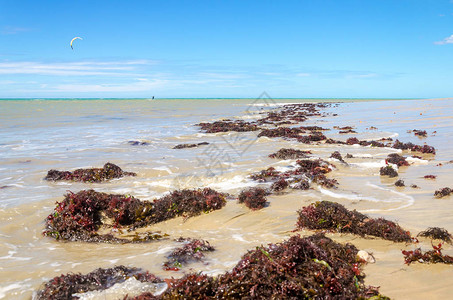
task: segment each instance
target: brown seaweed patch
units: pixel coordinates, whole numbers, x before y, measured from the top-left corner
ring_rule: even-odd
[[[416,145],[412,143],[408,142],[409,143],[403,143],[398,140],[396,140],[392,147],[396,149],[407,150],[409,150],[424,153],[435,154],[436,152],[435,148],[431,146],[427,145],[419,146],[421,145]]]
[[[406,158],[396,153],[393,153],[389,154],[386,160],[387,163],[395,164],[399,167],[404,166],[409,166],[409,164],[406,160]]]
[[[145,242],[165,237],[165,235],[153,234],[139,234],[120,237],[116,237],[111,234],[100,234],[100,230],[112,230],[121,232],[122,227],[129,231],[179,216],[189,217],[221,208],[226,204],[225,195],[210,189],[206,189],[174,191],[169,195],[153,201],[141,201],[133,196],[102,193],[91,190],[84,190],[77,193],[68,192],[62,202],[58,202],[54,212],[46,218],[46,228],[42,234],[58,240],[119,243],[140,242]]]
[[[173,147],[172,149],[180,149],[189,148],[193,148],[197,147],[201,145],[206,145],[210,143],[206,142],[199,142],[201,143],[191,144],[179,144]]]
[[[430,227],[426,230],[421,232],[416,236],[428,237],[434,239],[438,239],[448,243],[452,244],[452,241],[453,237],[446,229],[437,227]]]
[[[72,172],[66,171],[50,170],[44,179],[54,181],[65,180],[87,182],[100,182],[116,178],[120,178],[124,176],[136,176],[136,173],[123,171],[120,167],[112,163],[107,163],[101,168],[78,169]]]
[[[200,126],[203,131],[207,133],[227,132],[230,131],[241,132],[256,131],[260,129],[257,125],[251,122],[247,122],[242,120],[225,120],[221,121],[216,121],[211,123],[207,122],[195,124],[196,126]]]
[[[438,177],[435,175],[426,175],[422,178],[429,179],[435,179]]]
[[[79,298],[73,294],[107,289],[115,284],[124,282],[129,278],[134,278],[141,282],[158,283],[164,281],[154,275],[137,268],[131,268],[123,266],[118,266],[106,269],[100,268],[85,275],[79,273],[73,274],[71,273],[55,277],[44,284],[36,293],[36,299],[77,299]]]
[[[404,230],[397,224],[391,221],[386,220],[382,218],[373,219],[355,210],[351,211],[346,209],[343,205],[328,201],[322,201],[307,206],[298,211],[299,217],[296,225],[297,229],[307,228],[312,229],[325,229],[341,233],[351,233],[363,236],[374,236],[397,242],[411,242],[411,237],[409,232]]]
[[[451,188],[447,187],[440,189],[435,191],[434,196],[438,198],[443,198],[441,197],[449,196],[453,191]]]
[[[171,271],[177,271],[186,264],[195,261],[201,261],[205,258],[203,252],[213,251],[216,249],[210,245],[207,241],[195,239],[187,239],[181,238],[176,241],[178,241],[186,243],[181,247],[177,248],[170,253],[167,261],[163,265],[164,270]]]
[[[405,184],[403,180],[401,179],[400,179],[395,182],[395,186],[401,187],[405,186]]]
[[[271,190],[276,191],[278,192],[283,190],[289,186],[289,183],[283,178],[281,178],[275,182],[271,185]]]
[[[239,203],[243,203],[249,208],[253,210],[256,210],[264,208],[266,204],[266,196],[269,194],[265,189],[257,187],[253,187],[242,191],[239,195],[238,200]]]
[[[271,244],[267,247],[261,246],[245,254],[232,271],[215,277],[202,274],[191,273],[180,279],[168,280],[169,288],[157,298],[148,293],[132,299],[294,299],[362,299],[374,297],[374,299],[389,299],[386,297],[379,295],[378,288],[364,285],[364,279],[365,275],[361,272],[362,262],[357,259],[358,248],[350,244],[340,244],[320,234],[307,237],[293,236],[287,241],[277,244]]]
[[[339,151],[335,151],[331,154],[330,158],[334,158],[344,163],[346,163],[341,155]]]
[[[313,154],[310,150],[306,151],[294,149],[286,148],[282,148],[275,153],[269,155],[270,158],[285,159],[293,159],[306,158],[308,153],[309,154]]]
[[[271,138],[277,137],[296,138],[300,137],[301,132],[302,133],[306,133],[304,132],[306,131],[300,128],[282,127],[276,127],[278,128],[268,129],[264,129],[258,134],[258,138],[263,136],[268,137],[273,137]]]
[[[320,132],[313,132],[312,134],[304,136],[301,136],[297,137],[297,141],[302,143],[309,144],[312,142],[316,142],[326,140],[327,138],[325,135]]]
[[[277,171],[276,171],[274,167],[269,167],[268,169],[259,171],[259,172],[251,174],[250,177],[253,180],[261,182],[266,182],[270,180],[274,180],[280,177],[281,172]]]
[[[397,172],[392,166],[388,165],[384,167],[381,167],[380,170],[380,175],[383,176],[389,176],[390,178],[399,176]]]
[[[423,253],[420,248],[410,251],[403,250],[402,253],[404,255],[405,263],[409,265],[413,262],[426,263],[438,263],[453,264],[453,257],[451,256],[442,254],[441,249],[442,251],[442,244],[440,243],[436,246],[432,244],[433,250],[428,251]]]
[[[422,137],[427,137],[427,131],[425,130],[420,130],[415,129],[407,131],[410,132],[408,133],[413,132],[415,136],[416,135]]]

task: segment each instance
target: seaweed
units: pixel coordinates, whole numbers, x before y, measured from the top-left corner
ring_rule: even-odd
[[[446,229],[437,227],[430,227],[426,230],[421,232],[416,236],[429,237],[433,239],[437,239],[441,240],[450,244],[452,244],[452,241],[453,237]]]
[[[297,229],[305,228],[318,230],[323,229],[341,233],[351,233],[363,236],[374,236],[397,242],[410,242],[411,238],[410,234],[395,223],[381,218],[373,219],[355,210],[351,211],[347,209],[342,205],[334,202],[326,201],[322,201],[307,206],[298,211],[299,217],[296,226]]]
[[[269,168],[265,170],[261,170],[260,172],[254,173],[250,175],[250,178],[253,180],[261,182],[266,182],[266,181],[275,179],[279,177],[281,173],[275,170],[275,168],[271,167],[269,167]]]
[[[330,158],[334,158],[344,163],[346,163],[341,155],[339,151],[335,151],[331,154]]]
[[[404,166],[409,166],[409,164],[406,160],[406,158],[396,153],[393,153],[389,154],[386,160],[387,163],[395,164],[399,167]]]
[[[44,179],[46,180],[53,181],[65,180],[87,182],[100,182],[116,178],[120,178],[124,176],[136,176],[136,173],[130,172],[126,172],[116,165],[111,163],[107,163],[101,168],[81,169],[77,169],[72,172],[66,171],[50,170]]]
[[[133,141],[128,141],[128,145],[129,144],[133,146],[142,146],[151,145],[147,142]]]
[[[312,154],[310,150],[306,151],[294,149],[286,148],[282,148],[275,153],[269,155],[270,158],[287,159],[293,159],[304,158],[308,157],[307,154]]]
[[[427,145],[419,146],[421,145],[413,145],[415,144],[409,142],[407,143],[403,143],[398,140],[396,140],[392,147],[396,149],[407,150],[409,150],[423,153],[434,154],[436,153],[435,148],[431,146]]]
[[[288,187],[289,183],[283,178],[281,178],[275,182],[271,185],[271,190],[275,191],[279,191],[283,190]]]
[[[380,170],[380,175],[383,176],[389,176],[390,178],[399,176],[397,172],[392,166],[388,165],[384,167],[381,167]]]
[[[257,125],[251,122],[247,122],[242,120],[234,120],[236,121],[228,120],[221,121],[217,121],[210,123],[206,122],[195,124],[196,126],[200,126],[202,131],[206,133],[229,132],[227,131],[243,132],[252,131],[256,131],[260,129]]]
[[[446,187],[439,190],[436,190],[434,194],[435,197],[440,198],[447,196],[449,196],[452,192],[453,194],[453,189]]]
[[[438,177],[435,175],[426,175],[422,178],[429,179],[435,179]]]
[[[175,249],[168,255],[168,259],[163,265],[164,270],[171,271],[177,271],[186,264],[195,261],[201,261],[205,258],[203,252],[212,251],[216,250],[207,241],[195,239],[189,239],[179,238],[177,241],[186,243],[183,246]]]
[[[243,203],[249,208],[253,210],[256,210],[264,208],[266,203],[266,196],[269,194],[265,189],[257,187],[253,187],[242,191],[239,195],[238,200],[239,203]]]
[[[297,141],[302,143],[309,144],[312,142],[316,142],[320,141],[325,140],[327,139],[325,135],[319,132],[314,132],[314,133],[307,136],[301,136],[297,137]]]
[[[413,132],[415,136],[416,135],[422,137],[427,137],[427,132],[426,130],[422,130],[412,129],[414,130],[410,130],[409,132]]]
[[[90,291],[103,290],[107,289],[115,284],[124,282],[129,278],[134,278],[139,281],[153,283],[163,282],[164,281],[154,275],[142,270],[138,268],[131,268],[123,266],[114,266],[116,267],[106,269],[100,268],[85,275],[79,273],[73,274],[71,273],[55,277],[47,282],[37,291],[35,299],[39,300],[42,299],[77,299],[77,297],[72,294],[81,293],[85,293]]]
[[[305,133],[305,130],[304,130],[300,128],[280,127],[276,127],[278,128],[268,129],[264,129],[258,134],[258,138],[263,136],[268,137],[280,137],[293,138],[299,138],[301,133]]]
[[[400,179],[395,182],[395,186],[401,187],[405,186],[405,184],[403,180],[401,179]]]
[[[420,247],[412,251],[403,250],[402,253],[404,256],[405,263],[409,265],[413,262],[426,263],[436,263],[453,264],[453,257],[451,256],[442,254],[441,249],[442,251],[442,244],[440,243],[436,246],[432,244],[433,250],[427,251],[423,253]]]
[[[120,238],[116,237],[111,234],[99,234],[99,229],[120,229],[124,227],[129,231],[179,216],[191,217],[206,212],[222,208],[226,204],[225,195],[210,189],[206,189],[173,191],[170,195],[152,201],[142,201],[130,195],[120,195],[103,193],[92,190],[84,190],[75,194],[71,192],[67,193],[62,201],[57,203],[53,213],[46,218],[46,228],[42,234],[59,240],[96,242],[120,243],[141,242],[150,241],[165,237],[165,235],[151,233]]]
[[[297,235],[284,242],[277,244],[271,244],[267,247],[261,246],[247,252],[230,272],[213,277],[199,273],[190,273],[179,279],[168,280],[169,288],[161,295],[157,299],[356,299],[369,298],[374,296],[379,299],[389,299],[380,295],[377,287],[365,286],[364,281],[365,276],[361,270],[363,262],[357,258],[358,249],[350,244],[341,245],[321,234],[317,234],[309,237],[303,238]],[[148,293],[132,299],[156,299]]]
[[[210,143],[206,142],[199,142],[201,143],[191,144],[179,144],[173,147],[172,149],[180,149],[189,148],[193,148],[197,147],[201,145],[206,145]]]

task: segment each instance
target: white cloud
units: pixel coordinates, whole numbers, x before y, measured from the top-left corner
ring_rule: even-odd
[[[137,71],[139,67],[154,64],[154,62],[145,60],[137,60],[133,61],[107,62],[80,62],[58,63],[24,62],[0,62],[0,74],[24,74],[47,75],[67,76],[76,75],[109,75],[113,76],[122,75],[133,71]],[[138,74],[130,74],[136,76]]]
[[[441,41],[434,42],[434,44],[441,45],[449,44],[453,44],[453,35],[450,36]]]

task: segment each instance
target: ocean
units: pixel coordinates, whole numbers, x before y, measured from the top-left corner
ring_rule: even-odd
[[[441,198],[434,198],[434,191],[444,187],[452,187],[453,163],[453,104],[452,100],[396,99],[272,99],[265,94],[256,99],[18,99],[0,101],[0,299],[29,299],[43,283],[60,274],[90,272],[99,267],[107,268],[119,265],[143,268],[162,278],[181,277],[185,272],[198,271],[212,275],[230,270],[247,251],[261,245],[280,242],[295,234],[306,236],[314,232],[307,230],[294,232],[298,210],[311,203],[323,200],[334,201],[373,217],[382,217],[397,222],[414,236],[429,227],[442,227],[453,233],[453,195]],[[168,234],[170,238],[144,244],[103,244],[76,242],[61,242],[42,235],[45,219],[68,191],[76,192],[86,189],[109,193],[128,194],[143,200],[153,200],[178,189],[208,187],[231,195],[226,206],[220,210],[187,219],[176,218],[151,226],[152,230]],[[366,285],[380,286],[380,293],[395,299],[448,299],[453,291],[451,284],[452,266],[440,264],[405,264],[401,250],[421,247],[424,251],[432,249],[430,241],[422,238],[418,244],[395,243],[376,238],[363,238],[347,234],[328,233],[329,237],[341,242],[349,242],[373,254],[377,262],[364,267]],[[280,138],[257,137],[258,132],[202,133],[196,123],[227,119],[255,120],[285,104],[308,102],[332,103],[324,110],[326,117],[311,117],[300,125],[314,125],[331,129],[324,132],[327,137],[343,141],[350,137],[366,140],[389,138],[421,145],[427,144],[436,148],[436,155],[412,153],[395,149],[332,144],[306,144]],[[337,190],[314,186],[307,190],[288,190],[268,196],[269,205],[262,210],[252,211],[234,199],[244,188],[260,185],[249,178],[249,174],[271,167],[284,171],[294,166],[296,160],[275,160],[267,156],[283,148],[293,148],[312,151],[313,155],[334,163],[337,167],[329,176],[339,182]],[[163,271],[162,263],[180,236],[206,240],[217,249],[208,255],[205,263],[194,263],[178,272]],[[43,180],[49,170],[74,170],[80,168],[101,167],[109,161],[125,170],[137,173],[137,177],[126,177],[102,183],[56,182]],[[385,158],[393,152],[409,157],[410,166],[398,168],[399,178],[379,176],[379,169],[386,164]],[[335,151],[353,156],[345,166],[329,156]],[[173,149],[179,143],[210,143],[195,148]],[[335,127],[352,126],[357,133],[341,134]],[[443,244],[443,253],[453,255],[453,245]],[[414,135],[413,129],[427,131],[427,137]],[[404,179],[406,187],[395,187],[396,179]],[[435,175],[436,179],[425,179],[424,175]]]

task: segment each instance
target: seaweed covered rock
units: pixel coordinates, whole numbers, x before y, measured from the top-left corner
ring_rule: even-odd
[[[256,131],[260,129],[257,125],[252,123],[241,120],[225,120],[221,121],[216,121],[211,123],[207,122],[199,123],[195,126],[200,126],[202,131],[209,133],[225,132],[232,131],[239,132]]]
[[[442,251],[442,244],[438,244],[437,246],[433,245],[432,244],[433,250],[428,251],[424,252],[419,248],[412,251],[403,250],[402,253],[404,255],[405,263],[409,265],[413,262],[426,263],[436,263],[453,264],[453,257],[451,256],[442,254],[441,249]]]
[[[184,243],[183,246],[175,249],[168,255],[168,259],[163,265],[164,270],[170,271],[178,271],[184,265],[193,261],[201,261],[205,258],[203,252],[213,251],[216,249],[210,245],[207,241],[195,239],[187,239],[181,238],[177,240]]]
[[[253,187],[242,191],[239,195],[238,200],[239,203],[243,203],[249,208],[253,210],[256,210],[264,208],[266,203],[266,195],[268,195],[268,193],[265,189],[257,187]]]
[[[297,138],[300,137],[300,133],[305,133],[305,130],[295,127],[296,128],[286,127],[276,127],[278,128],[268,129],[263,129],[258,135],[258,137],[262,137],[262,136],[275,138],[273,137]]]
[[[341,155],[339,151],[335,151],[331,154],[330,158],[334,158],[344,163],[346,163]]]
[[[443,188],[439,190],[436,190],[434,194],[435,197],[440,198],[447,196],[449,196],[453,191],[451,188],[447,187]]]
[[[386,160],[388,163],[395,164],[399,167],[404,166],[409,166],[409,164],[406,160],[406,158],[396,153],[393,153],[389,154]]]
[[[285,159],[293,159],[306,158],[307,154],[311,154],[311,151],[305,151],[296,149],[286,148],[282,148],[275,153],[269,155],[270,158]]]
[[[60,240],[96,242],[114,242],[121,243],[149,241],[163,236],[146,234],[120,237],[116,237],[110,233],[100,234],[100,230],[105,231],[125,227],[130,231],[138,227],[142,227],[179,216],[189,217],[221,208],[226,204],[225,195],[210,189],[206,188],[202,190],[187,190],[175,191],[165,197],[152,201],[141,201],[133,196],[110,194],[89,190],[85,190],[75,193],[69,192],[62,201],[57,203],[53,213],[47,217],[44,235]]]
[[[107,289],[116,284],[124,282],[129,278],[133,278],[141,282],[154,283],[164,282],[161,279],[147,272],[137,268],[130,268],[123,266],[115,266],[117,267],[105,269],[100,268],[90,273],[83,275],[79,273],[63,275],[56,277],[46,283],[37,291],[36,295],[33,299],[41,300],[56,299],[77,299],[79,298],[73,294],[79,294],[94,291]]]
[[[46,180],[53,181],[65,180],[87,182],[100,182],[116,178],[120,178],[126,176],[136,176],[136,173],[123,171],[120,167],[114,164],[110,163],[106,163],[102,168],[78,169],[72,172],[66,171],[50,170],[44,179]]]
[[[405,184],[403,180],[401,179],[400,179],[395,182],[395,186],[400,187],[406,186],[405,185]]]
[[[436,239],[441,240],[450,244],[452,244],[452,241],[453,237],[446,229],[437,227],[430,227],[426,230],[421,232],[416,236],[428,237],[432,239]]]
[[[410,234],[395,223],[381,218],[373,219],[355,210],[351,211],[346,209],[343,205],[328,201],[322,201],[307,206],[298,211],[299,217],[296,225],[297,229],[307,228],[312,230],[320,229],[324,229],[336,232],[345,233],[351,233],[363,236],[374,236],[397,242],[410,242],[411,238]]]
[[[308,237],[293,236],[287,241],[277,244],[271,244],[267,247],[261,246],[245,254],[232,271],[213,277],[207,275],[191,273],[180,279],[169,280],[170,286],[158,299],[318,299],[363,299],[375,296],[381,299],[389,299],[379,295],[378,288],[365,286],[363,281],[365,276],[360,270],[362,262],[357,259],[358,248],[350,244],[339,244],[321,234]],[[132,299],[156,299],[149,293]]]
[[[389,176],[390,178],[399,176],[397,172],[392,166],[388,165],[384,167],[381,167],[380,170],[380,175],[383,176]]]

